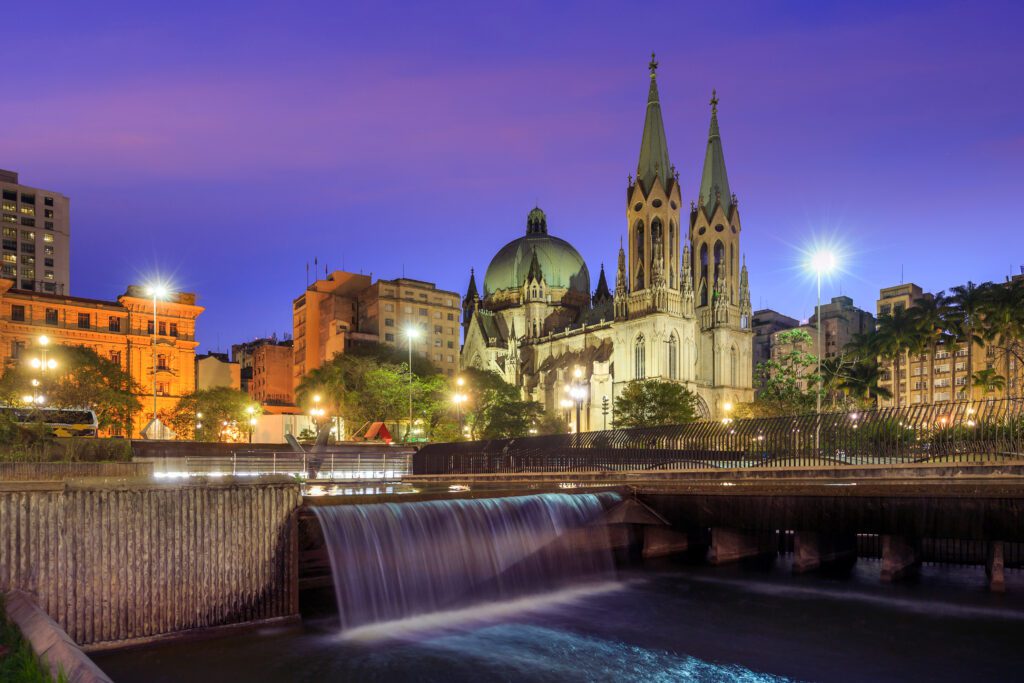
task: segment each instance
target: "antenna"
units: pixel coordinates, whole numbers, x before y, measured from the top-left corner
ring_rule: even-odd
[[[900,284],[904,284],[904,266],[905,265],[901,264],[900,277]]]

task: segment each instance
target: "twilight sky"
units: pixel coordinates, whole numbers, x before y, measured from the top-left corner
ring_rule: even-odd
[[[200,349],[217,349],[257,335],[291,332],[290,302],[304,289],[306,261],[389,278],[407,274],[463,293],[471,266],[482,274],[495,251],[525,230],[525,216],[536,201],[548,214],[549,231],[574,243],[590,266],[594,285],[602,261],[612,281],[619,236],[624,232],[626,175],[635,172],[644,115],[649,54],[658,52],[659,84],[671,157],[680,172],[685,203],[696,197],[713,87],[718,89],[721,127],[730,183],[740,200],[753,303],[805,319],[814,307],[814,288],[801,268],[800,249],[816,241],[841,244],[846,272],[825,285],[824,297],[845,293],[872,310],[879,288],[907,280],[934,291],[967,281],[1001,280],[1024,264],[1024,50],[1020,41],[1024,2],[694,3],[552,2],[439,4],[416,2],[38,2],[16,11],[17,30],[5,31],[0,62],[0,167],[19,171],[24,183],[63,192],[72,198],[72,294],[110,299],[158,271],[201,300]]]

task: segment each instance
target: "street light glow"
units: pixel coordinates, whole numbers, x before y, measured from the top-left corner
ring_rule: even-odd
[[[837,264],[835,256],[830,250],[819,250],[811,255],[810,264],[812,270],[819,274],[827,274],[834,270]]]
[[[733,405],[732,403],[727,401],[723,405],[723,409],[727,412],[731,411],[733,409]]]
[[[40,359],[38,358],[32,358],[30,362],[30,363],[32,367],[37,369],[41,367],[42,363]]]
[[[418,339],[421,335],[421,331],[418,327],[410,326],[405,329],[405,334],[408,339]]]
[[[39,345],[44,346],[48,345],[49,341],[49,340],[48,336],[44,335],[42,335],[38,338],[37,342],[38,340]]]
[[[158,299],[165,299],[170,293],[170,288],[163,283],[157,282],[147,286],[145,290],[146,295]]]
[[[56,368],[57,364],[56,360],[51,358],[52,359],[48,359],[47,364],[46,363],[47,368],[52,369]]]
[[[461,387],[465,384],[463,377],[459,376],[456,380],[456,382],[457,386]]]

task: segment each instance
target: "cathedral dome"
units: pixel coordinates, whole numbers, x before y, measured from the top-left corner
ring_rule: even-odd
[[[529,214],[527,221],[527,234],[510,242],[500,249],[491,261],[487,269],[484,282],[484,297],[499,291],[520,288],[528,275],[534,252],[548,287],[572,290],[590,297],[589,273],[586,265],[579,253],[566,241],[547,234],[546,215],[538,208],[534,208]]]

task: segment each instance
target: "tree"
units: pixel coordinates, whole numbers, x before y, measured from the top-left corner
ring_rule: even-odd
[[[948,321],[950,309],[948,300],[945,296],[944,292],[940,291],[932,297],[921,298],[909,312],[919,329],[920,338],[920,346],[927,351],[929,364],[928,371],[928,403],[934,403],[934,382],[930,379],[934,374],[934,363],[936,351],[939,344],[945,341],[951,341],[947,332]],[[954,386],[956,367],[953,363],[953,372]]]
[[[59,408],[85,408],[95,411],[100,429],[119,435],[129,431],[132,415],[141,409],[142,405],[136,395],[141,389],[118,363],[101,356],[92,349],[84,346],[54,346],[49,349],[47,356],[56,362],[56,368],[45,375],[41,375],[28,366],[21,364],[8,368],[0,382],[0,395],[7,404],[16,404],[23,395],[40,392],[45,396],[47,405]],[[41,379],[42,383],[38,388],[32,385],[33,379]]]
[[[864,403],[872,403],[879,398],[892,398],[892,392],[879,384],[882,378],[882,372],[876,361],[863,361],[853,363],[840,380],[838,387],[848,394],[860,400]]]
[[[175,433],[179,438],[210,442],[226,441],[241,438],[248,433],[248,420],[252,417],[246,409],[256,407],[247,393],[227,387],[216,387],[209,389],[196,391],[181,398],[173,409],[164,413],[161,418]]]
[[[487,439],[512,438],[528,436],[531,429],[537,429],[537,425],[544,419],[544,408],[539,402],[517,400],[489,403],[482,412],[480,434],[480,438]]]
[[[917,318],[905,309],[897,307],[891,315],[881,315],[877,322],[877,347],[879,355],[893,362],[894,368],[893,384],[896,408],[900,406],[900,399],[901,395],[900,386],[902,361],[904,354],[918,351],[924,342],[924,336]]]
[[[696,406],[696,396],[682,385],[677,383],[653,379],[630,381],[614,403],[613,427],[618,428],[625,428],[681,424],[694,421],[697,415]]]
[[[1013,369],[1024,366],[1024,279],[1015,279],[1008,283],[988,287],[983,300],[982,307],[983,336],[987,346],[993,350],[993,356],[998,355],[1002,357],[1004,379],[1016,374]],[[1014,383],[1019,388],[1021,384],[1018,373],[1018,381]]]
[[[1005,377],[999,374],[992,368],[987,368],[974,373],[972,377],[972,386],[982,389],[986,393],[1005,390],[1006,382]]]
[[[754,416],[797,414],[814,410],[818,376],[815,371],[817,356],[804,350],[812,345],[812,337],[807,331],[798,328],[779,332],[775,339],[781,351],[773,358],[758,365],[755,372],[758,388],[754,405],[743,408],[740,413]]]
[[[982,323],[986,300],[991,283],[983,283],[981,286],[969,281],[964,285],[953,287],[952,291],[949,321],[957,342],[966,344],[967,352],[967,370],[969,377],[973,371],[973,350],[975,345],[983,343],[983,339],[979,333],[979,327]]]

